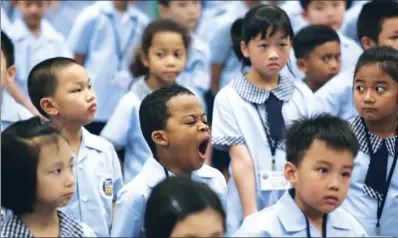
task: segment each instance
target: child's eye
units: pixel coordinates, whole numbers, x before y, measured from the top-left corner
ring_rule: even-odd
[[[73,93],[77,93],[82,91],[82,89],[75,89],[71,92]]]
[[[278,47],[283,48],[287,46],[287,45],[288,44],[282,43],[278,45],[280,46]]]
[[[163,52],[159,52],[155,54],[159,57],[163,57],[165,54]]]
[[[180,52],[175,52],[175,54],[174,54],[176,58],[178,58],[182,57],[183,54]]]
[[[329,57],[327,56],[323,56],[322,58],[322,62],[323,61],[326,63],[330,62],[329,61]]]
[[[344,172],[343,171],[342,176],[346,178],[350,178],[351,177],[351,173],[349,172]]]
[[[88,88],[91,89],[92,87],[91,83],[89,86],[88,84]]]
[[[57,175],[59,175],[61,173],[61,169],[57,169],[53,171],[50,173]]]
[[[269,45],[263,44],[261,44],[257,47],[261,48],[265,48]]]
[[[362,86],[356,86],[355,89],[359,92],[360,92],[364,91],[364,87]]]
[[[385,91],[386,90],[382,87],[378,86],[377,88],[376,86],[376,92],[381,93]]]
[[[325,174],[329,171],[325,168],[319,168],[318,171],[319,172],[322,174]]]
[[[394,40],[398,40],[398,35],[394,35],[396,36],[392,36],[390,39]]]

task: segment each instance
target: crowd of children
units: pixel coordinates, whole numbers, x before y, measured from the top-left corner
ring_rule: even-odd
[[[398,236],[398,0],[352,1],[348,0],[252,1],[154,1],[158,20],[133,1],[112,0],[108,1],[8,1],[1,6],[1,230],[1,237],[252,237],[335,237]]]

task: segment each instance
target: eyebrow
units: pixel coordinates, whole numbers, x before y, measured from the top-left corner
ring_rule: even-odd
[[[331,165],[333,164],[328,161],[323,160],[319,160],[318,162],[317,160],[317,164],[326,164],[330,166],[333,166]],[[353,165],[344,165],[343,168],[353,169]]]

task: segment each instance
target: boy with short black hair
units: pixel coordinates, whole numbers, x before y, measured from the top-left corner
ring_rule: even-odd
[[[382,0],[374,0],[364,5],[357,21],[357,35],[363,49],[365,50],[375,46],[390,46],[398,50],[398,1]],[[325,112],[342,118],[348,120],[358,115],[358,113],[354,105],[353,88],[353,76],[355,64],[354,64],[346,71],[341,70],[342,72],[327,83],[319,90],[315,94],[317,100],[320,104]]]
[[[314,93],[316,91],[333,77],[339,73],[341,64],[340,54],[341,55],[339,35],[330,27],[326,25],[311,25],[304,28],[298,32],[293,41],[293,46],[298,68],[305,73],[304,81]]]
[[[91,122],[94,118],[96,110],[96,98],[91,88],[91,83],[87,71],[74,60],[69,58],[56,57],[46,60],[35,66],[30,73],[28,79],[28,89],[31,100],[41,113],[49,118],[52,125],[60,130],[63,136],[68,139],[76,164],[77,191],[67,206],[61,209],[66,213],[77,220],[86,224],[95,232],[98,237],[108,237],[110,233],[114,203],[117,193],[123,185],[120,164],[116,153],[111,143],[100,137],[89,133],[83,126]]]
[[[248,236],[269,237],[355,237],[366,236],[366,233],[356,219],[339,207],[343,203],[348,191],[355,157],[359,148],[358,142],[348,123],[338,118],[326,114],[322,114],[312,118],[295,121],[286,134],[286,152],[287,160],[284,171],[284,176],[294,187],[286,192],[282,198],[274,205],[252,215],[246,218],[242,226],[234,235],[238,237]]]
[[[210,131],[207,123],[207,119],[199,100],[192,92],[185,88],[175,84],[169,87],[159,89],[148,95],[141,103],[139,113],[142,133],[154,156],[148,159],[139,174],[120,191],[116,205],[115,218],[112,227],[112,237],[142,237],[144,233],[143,226],[144,211],[147,199],[154,186],[169,176],[179,175],[188,176],[195,180],[208,184],[217,194],[225,206],[226,188],[226,183],[222,174],[217,170],[205,164],[207,147],[210,143]]]

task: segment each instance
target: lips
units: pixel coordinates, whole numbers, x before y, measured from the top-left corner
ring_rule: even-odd
[[[64,195],[67,199],[69,199],[75,194],[73,193],[69,193]]]
[[[270,63],[272,64],[268,64],[267,67],[270,68],[274,68],[279,67],[279,64],[275,63]]]
[[[333,204],[334,204],[338,202],[338,197],[334,196],[327,196],[323,198],[328,202],[326,203]]]
[[[96,111],[97,105],[98,104],[94,103],[88,108],[89,111],[94,112]]]
[[[211,137],[207,136],[203,139],[202,139],[198,147],[198,152],[201,158],[206,159],[206,154],[208,146],[210,143],[210,138]]]

